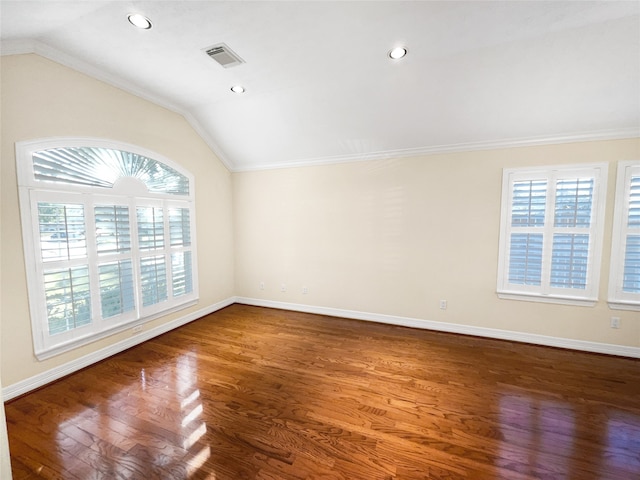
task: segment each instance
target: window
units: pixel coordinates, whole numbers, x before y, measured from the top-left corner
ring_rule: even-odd
[[[606,164],[579,166],[555,167],[540,169],[509,169],[504,171],[498,281],[498,294],[502,298],[588,305],[593,305],[597,299],[600,260],[602,243],[607,169]]]
[[[193,177],[167,160],[133,146],[95,140],[54,140],[17,143],[18,180],[34,346],[37,358],[43,359],[143,322],[196,303],[198,294],[197,287]]]
[[[612,245],[611,266],[609,289],[609,304],[612,308],[636,310],[640,310],[640,161],[619,163],[618,172]]]

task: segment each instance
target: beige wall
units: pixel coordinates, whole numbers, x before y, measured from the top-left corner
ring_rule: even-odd
[[[36,55],[1,56],[1,103],[2,127],[1,150],[1,317],[1,377],[5,387],[53,368],[130,337],[129,331],[118,334],[71,352],[40,362],[34,357],[32,343],[19,212],[15,159],[15,142],[45,137],[64,136],[98,137],[134,144],[166,156],[193,173],[196,179],[196,206],[200,303],[194,307],[154,321],[144,326],[146,330],[233,296],[234,276],[230,174],[182,116],[118,89]]]
[[[640,346],[640,312],[611,311],[606,303],[616,165],[618,160],[640,159],[640,140],[619,140],[496,150],[265,171],[233,173],[236,252],[236,295],[252,298],[421,319],[626,346]],[[606,228],[599,301],[596,307],[567,306],[497,299],[496,293],[502,169],[508,167],[597,162],[610,163]],[[609,326],[610,316],[621,316],[622,328],[616,331]],[[440,299],[448,300],[448,310],[439,310]],[[284,282],[287,292],[279,291]]]
[[[0,401],[0,478],[7,480],[11,480],[12,478],[8,437],[4,405],[4,403]],[[0,390],[1,392],[2,384],[0,380]]]
[[[90,136],[127,142],[158,152],[190,170],[196,176],[200,303],[192,308],[151,322],[145,330],[234,296],[405,317],[635,347],[640,346],[640,313],[608,310],[606,299],[616,161],[640,158],[640,140],[607,141],[496,150],[230,174],[182,116],[36,55],[2,56],[1,214],[0,376],[6,387],[130,337],[126,332],[39,363],[33,355],[16,182],[15,145],[17,141],[56,136]],[[596,307],[575,307],[497,299],[495,295],[502,169],[506,167],[595,162],[610,162],[606,231],[599,301]],[[622,318],[622,329],[609,329],[609,318],[614,315]],[[439,310],[439,299],[448,300],[448,310]]]

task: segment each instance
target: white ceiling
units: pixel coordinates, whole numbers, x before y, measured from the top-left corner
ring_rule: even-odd
[[[2,54],[35,52],[116,85],[183,114],[232,171],[470,149],[600,138],[620,138],[640,135],[640,2],[535,1],[531,2],[331,1],[4,1],[0,1]],[[208,57],[202,49],[223,42],[247,62],[227,70]],[[153,20],[152,30],[136,30],[125,18],[132,12],[140,12]],[[396,45],[405,45],[410,53],[400,61],[389,60],[386,53]],[[233,94],[229,88],[236,83],[246,87],[246,94]]]

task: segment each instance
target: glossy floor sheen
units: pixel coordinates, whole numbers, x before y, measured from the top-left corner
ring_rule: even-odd
[[[640,361],[312,315],[234,305],[11,402],[6,405],[14,478],[97,479],[324,479],[388,480],[393,479],[640,479]]]

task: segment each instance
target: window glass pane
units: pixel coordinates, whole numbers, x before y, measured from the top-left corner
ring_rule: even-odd
[[[190,223],[189,210],[186,208],[169,208],[170,246],[191,246],[190,229]]]
[[[135,309],[134,295],[133,272],[131,260],[124,260],[100,265],[99,268],[99,278],[101,301],[102,317],[107,318],[115,316]]]
[[[589,242],[589,235],[581,234],[555,234],[553,238],[552,266],[551,275],[551,287],[564,288],[585,289],[586,287],[588,264]]]
[[[120,254],[130,252],[131,248],[131,241],[129,217],[129,209],[125,206],[108,205],[95,207],[96,241],[98,254],[102,255],[107,254]]]
[[[591,222],[591,213],[593,197],[594,179],[592,178],[584,179],[567,179],[559,180],[556,185],[555,227],[589,227]]]
[[[49,334],[54,335],[91,323],[91,312],[89,278],[89,271],[87,266],[79,266],[77,267],[44,271],[44,282]]]
[[[164,234],[163,211],[162,207],[137,207],[138,231],[139,250],[151,250],[164,248]]]
[[[631,178],[630,188],[629,205],[628,227],[633,228],[640,228],[640,176],[636,176]]]
[[[53,261],[66,260],[86,257],[87,253],[84,219],[84,208],[82,204],[40,203],[38,205],[38,216],[40,236],[40,244],[43,261]]]
[[[526,181],[514,182],[513,187],[512,220],[511,225],[515,227],[536,226],[544,226],[546,199],[547,182],[543,179],[538,181]]]
[[[509,266],[509,283],[513,284],[530,285],[535,285],[539,286],[541,283],[543,238],[542,234],[511,234]]]
[[[159,303],[168,299],[167,289],[167,274],[166,270],[165,257],[161,256],[148,257],[141,259],[140,263],[141,269],[141,278],[142,298],[143,306],[145,307]]]
[[[191,293],[193,289],[192,274],[191,251],[179,252],[171,254],[172,266],[172,279],[173,295],[178,296]]]
[[[33,154],[33,165],[36,180],[77,185],[83,185],[106,188],[111,188],[120,177],[131,177],[137,179],[144,183],[150,192],[184,195],[189,195],[189,181],[187,177],[161,162],[130,152],[106,148],[90,147],[66,147],[39,151]]]
[[[640,235],[628,235],[626,241],[623,281],[623,291],[631,293],[640,293]]]

